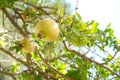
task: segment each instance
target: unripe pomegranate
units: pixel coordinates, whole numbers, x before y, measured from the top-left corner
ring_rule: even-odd
[[[27,37],[23,38],[25,39],[22,39],[19,43],[21,47],[22,51],[24,51],[26,53],[30,53],[34,51],[35,49],[35,45],[32,39]]]
[[[53,20],[51,19],[44,19],[42,20],[41,20],[37,23],[35,28],[35,32],[37,35],[37,37],[44,41],[49,42],[56,40],[59,35],[59,30],[60,32],[58,24]]]

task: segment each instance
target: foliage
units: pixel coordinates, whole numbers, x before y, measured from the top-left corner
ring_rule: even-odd
[[[19,0],[11,0],[13,1],[9,0],[1,0],[0,3],[0,8],[6,7],[11,8],[15,7],[14,6],[14,2]]]
[[[78,12],[76,10],[75,14],[70,14],[70,13],[66,11],[69,10],[68,6],[66,9],[67,2],[66,4],[64,1],[41,0],[0,0],[0,7],[1,11],[0,16],[2,24],[0,22],[0,49],[1,55],[0,60],[1,68],[0,72],[2,77],[6,78],[6,76],[10,76],[13,80],[107,80],[112,79],[117,80],[120,78],[119,71],[119,56],[116,60],[116,56],[119,51],[119,41],[114,35],[114,31],[110,27],[111,22],[108,24],[104,30],[99,29],[99,24],[98,22],[93,20],[91,21],[86,22],[82,20],[82,18]],[[46,42],[39,39],[37,37],[34,32],[35,27],[38,20],[43,19],[45,18],[50,18],[54,20],[59,24],[60,32],[59,37],[54,41],[50,42]],[[36,47],[36,51],[29,53],[29,54],[22,51],[19,44],[19,41],[26,36],[32,38],[35,43]],[[101,58],[101,55],[106,55],[100,59],[96,59],[95,56]],[[87,55],[91,54],[91,52],[94,56],[91,57]],[[105,48],[113,50],[112,51],[106,50],[107,49]],[[8,65],[7,61],[11,61]]]

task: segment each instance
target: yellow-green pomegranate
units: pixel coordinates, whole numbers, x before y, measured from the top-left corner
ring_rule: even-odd
[[[22,52],[23,51],[26,53],[30,53],[34,51],[35,50],[35,46],[34,41],[30,38],[26,37],[19,42],[20,46],[21,45]]]
[[[37,23],[35,28],[35,32],[37,35],[37,37],[44,41],[49,42],[56,40],[59,35],[59,30],[60,32],[58,24],[52,19],[44,19],[42,20],[41,20]]]

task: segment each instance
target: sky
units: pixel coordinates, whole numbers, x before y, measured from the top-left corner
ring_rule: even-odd
[[[78,10],[77,10],[80,14],[82,17],[84,21],[96,20],[99,24],[99,28],[104,29],[109,22],[113,23],[111,24],[111,28],[113,28],[115,32],[115,35],[118,36],[116,37],[120,39],[120,0],[78,0]],[[76,0],[72,0],[74,1]]]

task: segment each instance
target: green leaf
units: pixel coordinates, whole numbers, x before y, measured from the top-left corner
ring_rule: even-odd
[[[28,74],[24,74],[22,75],[23,79],[24,80],[31,80],[30,75]]]
[[[34,75],[34,80],[43,80],[41,76],[42,75]]]
[[[83,70],[83,72],[79,70],[69,70],[67,74],[65,75],[71,77],[72,79],[79,80],[87,80],[87,75],[85,75],[86,73],[85,74]]]
[[[37,4],[38,0],[33,0],[33,3],[36,4]]]
[[[82,19],[79,13],[77,11],[75,15],[76,19],[81,20],[82,20]]]
[[[14,3],[19,0],[0,0],[0,8],[6,7],[10,8],[14,8]]]
[[[107,57],[108,60],[112,58],[111,54],[110,56],[109,54]]]
[[[61,17],[64,15],[64,7],[60,6],[62,7],[59,7],[57,11],[57,15]]]
[[[115,58],[115,64],[114,62],[115,66],[116,66],[120,67],[120,58],[119,56],[116,60]]]
[[[64,17],[63,16],[62,26],[64,23],[65,26],[63,27],[71,25],[73,19],[73,15],[69,15]]]
[[[98,27],[99,24],[97,22],[93,22],[95,23],[92,23],[91,28],[92,26],[91,33],[89,34],[94,34],[96,31],[97,33]]]

